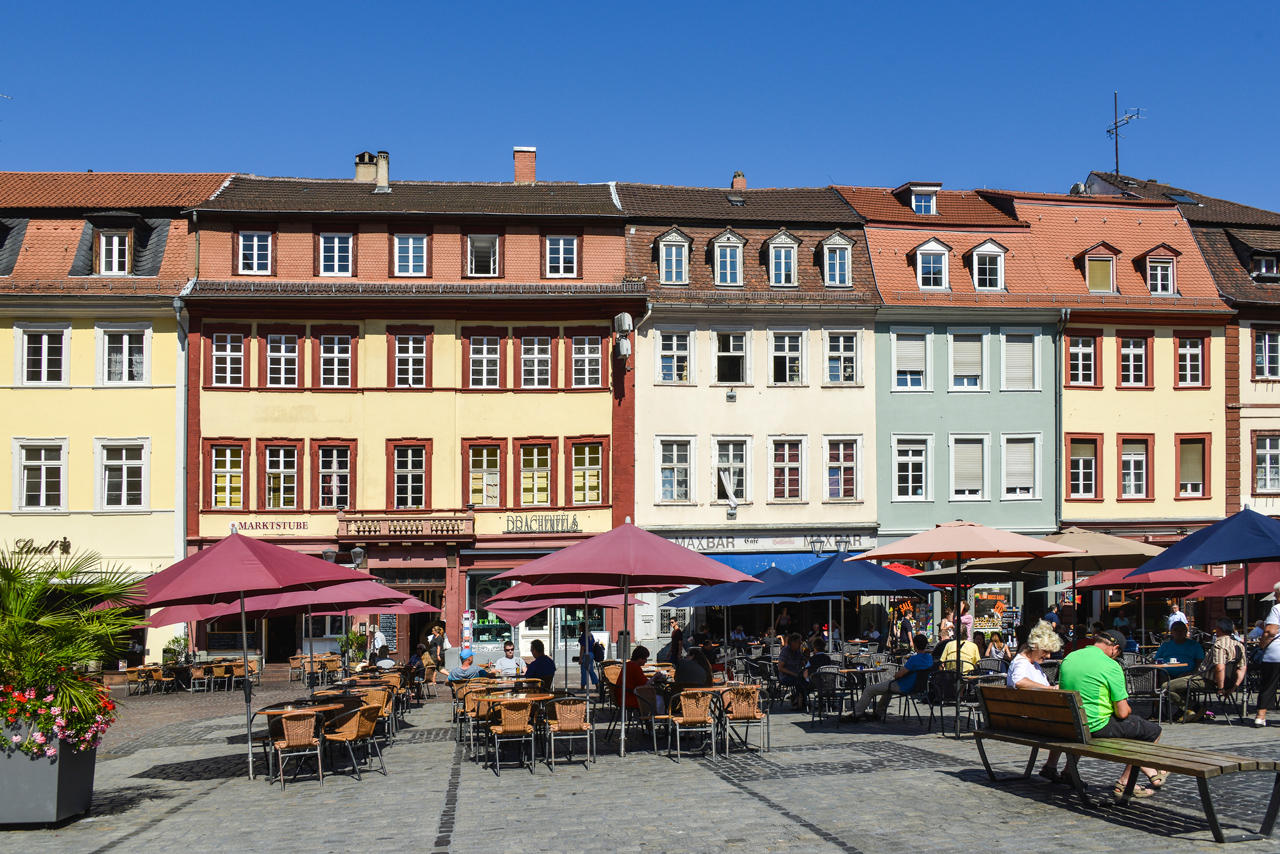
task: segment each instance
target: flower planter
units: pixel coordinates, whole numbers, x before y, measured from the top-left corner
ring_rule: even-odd
[[[54,823],[86,812],[91,805],[96,758],[96,748],[77,753],[66,741],[60,741],[56,757],[34,757],[17,750],[0,752],[0,800],[0,824]],[[6,741],[20,729],[5,728]]]

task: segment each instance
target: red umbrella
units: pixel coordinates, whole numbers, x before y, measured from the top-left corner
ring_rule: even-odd
[[[1132,572],[1131,568],[1105,570],[1075,584],[1078,589],[1118,589],[1168,587],[1188,588],[1208,584],[1215,579],[1202,571],[1180,568],[1161,570],[1138,576],[1127,577]]]
[[[1243,596],[1245,589],[1245,569],[1237,570],[1198,589],[1188,598],[1197,599]],[[1273,561],[1253,564],[1248,569],[1248,594],[1253,595],[1272,592],[1274,585],[1280,581],[1280,562]]]
[[[621,588],[625,597],[631,589],[660,588],[672,589],[695,584],[711,584],[755,580],[750,576],[657,535],[642,530],[628,522],[613,529],[495,576],[499,579],[527,581],[534,585],[573,583],[612,585]],[[625,665],[621,685],[621,720],[620,755],[625,756],[626,708]],[[628,608],[623,608],[623,630],[627,632]]]
[[[495,603],[516,601],[532,598],[544,598],[554,596],[580,598],[584,595],[594,596],[620,594],[622,589],[619,585],[605,584],[565,583],[535,584],[527,582],[519,582],[489,598],[487,602]],[[630,586],[630,593],[658,592],[671,589],[671,583],[652,586]]]
[[[490,612],[507,622],[513,624],[522,622],[551,608],[560,607],[575,607],[583,601],[578,597],[567,597],[533,599],[516,602],[487,602],[484,607]],[[590,602],[591,606],[606,608],[616,608],[624,605],[624,598],[620,593],[594,599]],[[634,596],[625,598],[625,604],[633,606],[643,604],[643,601]]]
[[[919,574],[923,570],[909,566],[905,564],[897,562],[893,562],[884,565],[886,568],[907,576]]]

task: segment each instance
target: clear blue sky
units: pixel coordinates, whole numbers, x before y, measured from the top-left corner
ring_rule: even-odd
[[[126,4],[110,11],[54,2],[11,4],[3,17],[0,98],[0,169],[232,171],[347,178],[359,150],[390,150],[392,178],[510,180],[512,145],[537,145],[540,178],[586,181],[619,180],[724,186],[735,169],[744,170],[752,186],[845,183],[894,186],[907,179],[942,180],[947,187],[1006,187],[1062,192],[1092,168],[1111,169],[1111,90],[1119,89],[1122,107],[1141,106],[1149,117],[1130,126],[1120,152],[1123,171],[1274,209],[1280,208],[1274,38],[1280,19],[1275,3],[878,3],[788,4],[766,3],[298,3]]]

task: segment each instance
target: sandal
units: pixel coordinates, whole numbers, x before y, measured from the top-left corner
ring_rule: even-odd
[[[1039,776],[1054,784],[1067,782],[1065,778],[1060,772],[1055,769],[1042,768],[1037,774]]]
[[[1154,791],[1139,784],[1135,785],[1131,796],[1138,799],[1150,797],[1154,795]],[[1117,799],[1121,799],[1124,795],[1125,785],[1117,783],[1114,788],[1114,795]]]
[[[1148,780],[1148,787],[1153,790],[1159,790],[1165,783],[1169,775],[1168,771],[1161,771],[1154,775],[1149,775]]]

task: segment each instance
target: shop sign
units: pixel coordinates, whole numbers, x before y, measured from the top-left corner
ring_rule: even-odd
[[[703,553],[773,551],[785,552],[798,551],[808,552],[812,550],[811,540],[816,537],[822,538],[822,551],[827,552],[835,551],[837,539],[849,549],[856,550],[870,548],[874,543],[874,538],[859,534],[818,532],[789,535],[773,535],[764,531],[727,534],[712,532],[697,532],[686,535],[668,536],[671,541],[686,548]]]
[[[32,538],[15,539],[14,544],[14,551],[19,554],[37,554],[50,555],[57,553],[65,555],[71,553],[71,542],[65,537],[60,540],[52,540],[47,543],[38,543]]]
[[[467,610],[462,613],[461,649],[465,651],[471,650],[473,638],[473,625],[477,614],[474,610]]]
[[[581,533],[578,516],[570,513],[541,513],[539,514],[520,515],[508,514],[505,518],[505,534],[520,533]]]
[[[238,532],[279,531],[305,531],[309,529],[309,520],[245,520],[231,523],[233,528]]]

